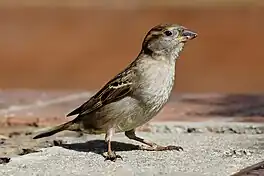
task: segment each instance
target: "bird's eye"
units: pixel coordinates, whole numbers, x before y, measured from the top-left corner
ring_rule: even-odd
[[[172,32],[168,30],[163,33],[167,36],[171,36],[172,34]]]

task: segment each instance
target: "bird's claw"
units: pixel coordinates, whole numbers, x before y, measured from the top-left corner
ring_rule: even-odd
[[[140,151],[141,150],[154,151],[161,151],[172,150],[183,151],[183,148],[180,146],[171,146],[173,145],[167,146],[162,146],[156,145],[151,147],[147,146],[139,146]]]
[[[122,161],[124,159],[119,155],[115,155],[117,154],[113,151],[109,152],[107,152],[103,154],[105,158],[105,161],[108,160],[115,162],[119,157]]]
[[[177,146],[169,145],[171,146],[167,146],[163,147],[166,148],[163,150],[172,150],[183,151],[183,148],[181,146]]]

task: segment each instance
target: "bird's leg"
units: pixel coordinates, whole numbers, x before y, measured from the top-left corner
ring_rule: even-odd
[[[131,129],[133,130],[127,131],[126,130],[125,134],[128,138],[145,144],[149,146],[140,146],[141,151],[142,150],[155,151],[174,150],[179,150],[177,151],[183,150],[183,148],[179,146],[161,146],[154,143],[150,141],[148,141],[144,139],[137,136],[136,137],[135,130],[136,129]]]
[[[108,130],[105,137],[105,141],[107,142],[107,153],[105,155],[105,160],[117,161],[116,160],[117,158],[121,158],[121,159],[123,158],[119,155],[115,155],[117,154],[113,151],[112,152],[111,144],[111,140],[114,133],[114,128],[113,130],[112,128]]]

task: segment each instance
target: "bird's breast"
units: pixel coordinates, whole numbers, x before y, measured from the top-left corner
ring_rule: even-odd
[[[138,86],[135,91],[134,94],[135,96],[139,101],[141,105],[145,109],[146,117],[152,118],[155,115],[159,112],[168,100],[172,90],[174,83],[175,69],[175,65],[173,64],[171,65],[166,63],[162,63],[162,65],[159,61],[158,63],[152,62],[154,63],[150,64],[141,70],[138,81]]]

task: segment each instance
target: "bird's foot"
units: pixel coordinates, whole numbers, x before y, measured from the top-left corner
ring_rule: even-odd
[[[119,155],[115,155],[117,154],[113,151],[109,151],[107,152],[106,152],[102,155],[105,157],[105,161],[108,160],[115,162],[117,159],[118,158],[120,158],[122,160],[124,159]]]
[[[172,150],[183,151],[183,148],[180,146],[175,146],[169,145],[171,146],[164,146],[155,145],[151,146],[139,146],[140,151],[141,150],[154,151],[161,151]]]

